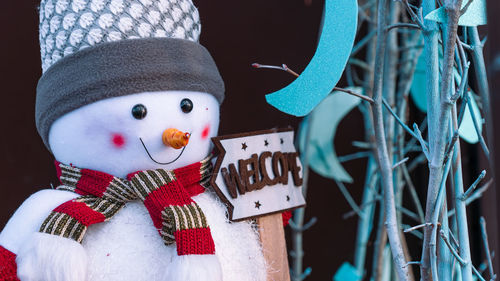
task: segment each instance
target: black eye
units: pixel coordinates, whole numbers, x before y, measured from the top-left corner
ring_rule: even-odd
[[[146,117],[147,113],[147,109],[144,105],[140,104],[136,104],[132,109],[132,114],[134,118],[140,120]]]
[[[181,101],[180,106],[182,110],[184,113],[188,113],[192,111],[193,107],[193,102],[189,99],[186,98]]]

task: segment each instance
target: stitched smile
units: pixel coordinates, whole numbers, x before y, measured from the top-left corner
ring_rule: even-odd
[[[165,165],[173,163],[179,159],[183,153],[186,147],[187,146],[184,146],[178,156],[173,160],[169,162],[160,162],[154,159],[148,150],[145,144],[142,139],[143,138],[139,138],[147,154],[153,162],[154,162],[161,165]]]

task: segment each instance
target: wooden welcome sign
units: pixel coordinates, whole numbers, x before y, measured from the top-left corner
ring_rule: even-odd
[[[302,166],[294,145],[294,133],[292,129],[272,129],[268,130],[216,137],[211,138],[219,153],[211,180],[211,184],[218,195],[227,206],[230,220],[237,221],[256,218],[259,225],[260,238],[262,243],[264,255],[268,265],[268,280],[290,280],[285,241],[281,215],[283,211],[291,210],[305,205],[305,200],[302,193]]]

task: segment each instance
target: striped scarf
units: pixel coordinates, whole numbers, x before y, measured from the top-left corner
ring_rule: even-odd
[[[192,254],[203,255],[215,253],[215,247],[206,218],[199,206],[191,197],[203,193],[208,186],[212,169],[210,157],[199,162],[171,171],[161,169],[141,171],[129,174],[126,179],[118,178],[105,173],[86,169],[81,169],[56,162],[57,171],[61,184],[57,189],[75,192],[81,196],[64,203],[54,209],[41,226],[40,232],[68,238],[81,242],[89,225],[108,221],[128,202],[138,199],[142,200],[148,211],[154,224],[165,244],[169,245],[176,242],[178,255],[188,255]]]

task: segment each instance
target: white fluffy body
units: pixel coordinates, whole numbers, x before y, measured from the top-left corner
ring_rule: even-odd
[[[203,210],[209,223],[214,240],[218,262],[204,256],[178,257],[175,245],[165,246],[151,220],[147,210],[142,203],[137,201],[128,203],[123,209],[108,222],[90,226],[81,245],[69,239],[33,232],[17,251],[11,250],[18,254],[18,273],[22,280],[79,281],[89,280],[94,281],[133,281],[218,280],[209,276],[217,276],[222,269],[223,281],[254,281],[266,279],[266,266],[255,226],[250,222],[230,223],[227,219],[224,206],[212,191],[208,191],[193,198]],[[35,205],[22,205],[20,211],[28,208],[46,217],[51,209],[45,208],[38,209]],[[17,223],[11,220],[1,235],[17,227]],[[76,274],[87,268],[86,275]],[[47,190],[52,193],[62,193],[63,191]],[[44,220],[40,218],[39,225]],[[3,240],[16,240],[12,238]]]
[[[10,219],[0,234],[0,245],[17,254],[23,246],[31,239],[31,235],[39,230],[41,223],[48,215],[52,210],[61,204],[74,198],[78,197],[78,195],[70,192],[53,190],[46,190],[42,190],[34,194],[27,198]]]
[[[221,277],[225,281],[258,281],[266,279],[266,266],[255,226],[250,222],[230,223],[227,218],[225,206],[211,190],[192,198],[199,204],[207,219],[215,243],[216,255],[201,255],[177,256],[176,245],[165,246],[142,202],[136,201],[129,203],[108,222],[92,225],[88,229],[81,245],[69,239],[37,233],[40,226],[52,209],[78,195],[64,191],[47,190],[36,193],[23,203],[0,234],[0,244],[18,255],[18,271],[22,280],[61,281],[156,281],[193,281],[197,280],[218,281]],[[211,149],[210,137],[216,136],[219,119],[219,105],[213,96],[204,93],[176,91],[170,92],[144,93],[102,100],[75,110],[56,120],[50,131],[49,142],[54,155],[59,162],[104,172],[121,177],[138,170],[162,168],[175,169],[201,160],[209,154]],[[189,144],[177,161],[167,165],[156,164],[147,154],[139,139],[143,140],[153,158],[160,162],[168,162],[179,156],[180,151],[163,145],[161,135],[166,128],[174,128],[191,133]],[[142,104],[147,107],[148,113],[144,119],[138,120],[131,115],[131,108],[137,104]],[[180,100],[188,97],[194,104],[193,111],[186,113],[179,108]],[[121,147],[113,146],[112,137],[117,134],[121,135],[126,143]],[[208,137],[203,133],[208,126]]]
[[[27,281],[49,280],[56,281],[73,281],[86,280],[87,270],[87,254],[83,246],[79,243],[73,240],[43,233],[33,233],[29,240],[21,247],[16,260],[18,266],[18,270],[17,274],[20,280]]]
[[[178,257],[175,245],[165,246],[153,225],[148,213],[143,204],[139,202],[128,203],[110,222],[90,226],[86,235],[83,244],[87,250],[89,258],[89,280],[108,280],[112,281],[127,280],[212,280],[209,275],[213,270],[217,271],[217,264],[210,261],[210,258],[194,257],[195,261]],[[265,280],[265,262],[262,254],[257,232],[251,222],[229,223],[225,214],[225,207],[213,192],[208,191],[193,198],[204,211],[213,236],[216,249],[216,255],[220,263],[223,279],[227,281],[238,280],[242,281]],[[204,259],[208,262],[201,265],[210,270],[197,270],[196,262]],[[194,278],[202,273],[203,279]],[[178,268],[188,269],[187,274]],[[187,279],[186,276],[191,276],[195,279]],[[180,266],[184,262],[188,263]]]
[[[186,255],[173,258],[171,264],[166,269],[163,280],[175,281],[194,280],[218,280],[222,281],[222,277],[221,266],[216,256],[212,255]],[[197,270],[193,270],[193,268],[197,268]]]

